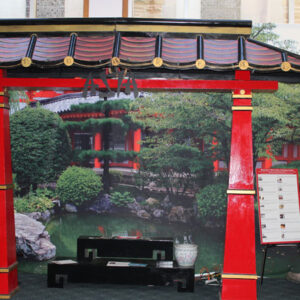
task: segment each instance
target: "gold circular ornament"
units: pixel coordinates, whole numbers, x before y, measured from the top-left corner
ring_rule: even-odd
[[[117,57],[113,57],[111,60],[112,65],[114,66],[118,66],[120,63],[120,59]]]
[[[32,63],[32,61],[30,57],[23,57],[21,61],[22,66],[25,67],[29,67]]]
[[[240,94],[243,95],[245,94],[245,90],[243,88],[241,91],[240,89]]]
[[[290,71],[291,67],[291,64],[288,62],[283,62],[282,61],[281,66],[282,71],[286,72]]]
[[[249,66],[249,64],[247,60],[241,60],[239,63],[239,68],[242,70],[247,70]]]
[[[156,67],[161,67],[163,65],[163,61],[162,58],[158,57],[155,57],[152,61],[153,65]]]
[[[201,59],[197,59],[195,63],[196,67],[199,69],[204,69],[206,65],[206,64],[205,60]]]
[[[66,56],[64,59],[64,63],[66,66],[70,66],[73,65],[74,61],[74,58],[70,56]]]

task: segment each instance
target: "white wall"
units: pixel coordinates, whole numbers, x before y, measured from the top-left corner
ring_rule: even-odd
[[[89,5],[89,17],[122,17],[122,0],[90,0]]]
[[[83,17],[83,0],[65,0],[65,17]]]
[[[1,6],[0,13],[0,18],[25,18],[26,16],[26,1],[24,0],[0,0],[0,8]]]

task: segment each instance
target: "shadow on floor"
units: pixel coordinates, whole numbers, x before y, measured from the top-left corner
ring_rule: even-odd
[[[126,285],[94,284],[81,284],[67,283],[64,289],[54,288],[47,288],[47,279],[46,275],[33,274],[27,273],[19,273],[19,286],[20,290],[11,298],[14,300],[73,300],[103,300],[118,300],[133,300],[137,299],[148,300],[173,299],[171,300],[182,299],[187,300],[191,299],[212,300],[218,300],[219,287],[213,286],[195,285],[195,293],[178,293],[176,287],[154,287]],[[264,279],[262,290],[258,298],[260,300],[300,300],[300,284],[296,284],[289,282],[284,279]]]

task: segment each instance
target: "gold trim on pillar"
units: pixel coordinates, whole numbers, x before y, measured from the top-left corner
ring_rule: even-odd
[[[18,262],[16,262],[14,263],[8,267],[6,268],[0,268],[0,273],[8,273],[16,268],[18,264]]]
[[[8,103],[0,103],[0,108],[6,109],[10,109],[10,107]]]
[[[248,279],[257,280],[258,278],[258,276],[254,274],[253,275],[251,274],[222,274],[222,279],[246,279],[250,280]]]
[[[233,106],[232,109],[232,111],[252,111],[253,109],[253,107],[251,106]]]
[[[4,91],[0,91],[0,96],[4,96],[5,95]]]
[[[233,94],[232,97],[234,99],[252,99],[252,94],[243,94],[241,90],[240,94]]]
[[[13,189],[14,188],[14,184],[0,184],[0,190],[6,190]]]
[[[6,295],[0,294],[0,299],[11,299],[11,298],[19,289],[19,287],[16,287],[10,294]]]
[[[228,189],[227,192],[227,194],[242,195],[255,195],[256,193],[256,191],[254,190],[238,190]]]

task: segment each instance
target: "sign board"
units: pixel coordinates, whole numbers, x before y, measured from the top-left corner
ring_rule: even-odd
[[[256,173],[257,185],[257,192],[259,212],[260,230],[261,244],[272,244],[295,243],[300,242],[300,215],[299,198],[298,175],[298,169],[257,169]]]

